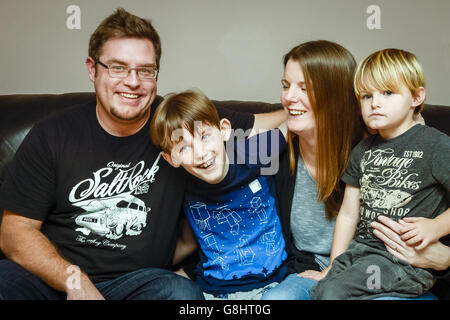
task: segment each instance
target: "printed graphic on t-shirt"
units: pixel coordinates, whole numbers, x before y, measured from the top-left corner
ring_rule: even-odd
[[[82,208],[85,212],[78,215],[75,220],[77,236],[76,241],[97,246],[106,246],[114,248],[125,249],[127,245],[114,241],[124,237],[140,235],[147,224],[147,216],[151,210],[138,196],[142,194],[147,194],[150,190],[150,186],[155,180],[155,175],[159,168],[158,163],[160,154],[149,169],[143,160],[134,165],[130,163],[124,164],[109,162],[105,167],[93,172],[92,176],[77,183],[71,190],[68,200],[75,206]]]
[[[366,151],[360,162],[361,171],[362,175],[360,179],[361,204],[360,209],[360,223],[358,227],[361,232],[371,236],[370,223],[377,218],[380,214],[387,215],[396,220],[406,216],[410,210],[407,205],[412,199],[415,193],[419,188],[422,182],[419,178],[419,174],[414,169],[414,162],[422,158],[423,153],[418,151],[406,151],[400,156],[396,154],[392,148],[376,149]],[[360,234],[363,238],[364,234]]]
[[[222,194],[223,199],[217,199],[213,202],[203,202],[190,199],[185,204],[185,210],[204,254],[208,260],[204,265],[204,276],[227,280],[237,279],[250,274],[269,274],[280,265],[285,256],[284,247],[284,242],[278,217],[275,208],[274,198],[269,195],[267,182],[265,178],[253,180],[243,187],[226,194]]]

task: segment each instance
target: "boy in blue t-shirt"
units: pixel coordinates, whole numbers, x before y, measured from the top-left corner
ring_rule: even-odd
[[[265,287],[270,287],[281,281],[286,273],[284,262],[287,257],[284,240],[275,202],[275,186],[272,175],[276,173],[279,153],[285,146],[286,126],[256,135],[251,132],[247,140],[244,133],[231,139],[231,124],[226,118],[220,120],[213,103],[202,93],[194,91],[187,91],[171,95],[162,102],[156,111],[151,124],[151,135],[153,142],[162,147],[162,156],[174,167],[182,166],[190,175],[184,202],[184,208],[200,249],[200,261],[197,268],[197,281],[204,291],[207,298],[222,298],[253,299],[261,296]]]

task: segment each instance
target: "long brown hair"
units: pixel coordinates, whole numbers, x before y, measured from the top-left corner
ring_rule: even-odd
[[[361,138],[362,130],[359,106],[353,88],[353,78],[356,67],[356,63],[350,52],[343,47],[333,42],[323,40],[307,42],[299,45],[290,50],[284,57],[284,68],[290,59],[299,63],[303,71],[308,95],[315,117],[315,138],[317,199],[324,202],[328,219],[336,217],[342,202],[344,188],[340,185],[340,180],[346,168],[352,148]],[[291,172],[295,172],[296,157],[293,146],[294,133],[289,132],[288,138]]]

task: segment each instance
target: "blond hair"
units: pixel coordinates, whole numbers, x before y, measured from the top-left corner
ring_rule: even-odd
[[[389,48],[372,53],[359,64],[355,75],[354,82],[355,93],[359,101],[361,99],[363,92],[368,91],[372,87],[381,91],[389,91],[398,92],[403,85],[407,87],[414,97],[417,91],[420,87],[425,87],[425,79],[423,69],[415,55],[409,52],[399,49]],[[420,113],[423,108],[423,102],[413,110],[416,113]]]
[[[177,94],[173,93],[166,96],[164,101],[157,108],[151,122],[150,133],[153,144],[160,146],[164,152],[170,153],[173,145],[179,141],[172,140],[172,134],[175,130],[185,128],[194,136],[195,121],[200,121],[204,124],[214,126],[220,129],[220,118],[214,105],[209,98],[198,90],[188,90]]]

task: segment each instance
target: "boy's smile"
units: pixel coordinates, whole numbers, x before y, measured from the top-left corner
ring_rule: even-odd
[[[172,133],[172,140],[176,141],[171,150],[171,154],[163,153],[163,157],[172,165],[176,167],[181,165],[187,172],[201,180],[211,184],[216,184],[222,181],[228,172],[229,164],[229,160],[225,148],[224,141],[228,140],[231,127],[227,119],[221,119],[221,129],[201,122],[199,126],[194,129],[194,135],[184,128]]]

